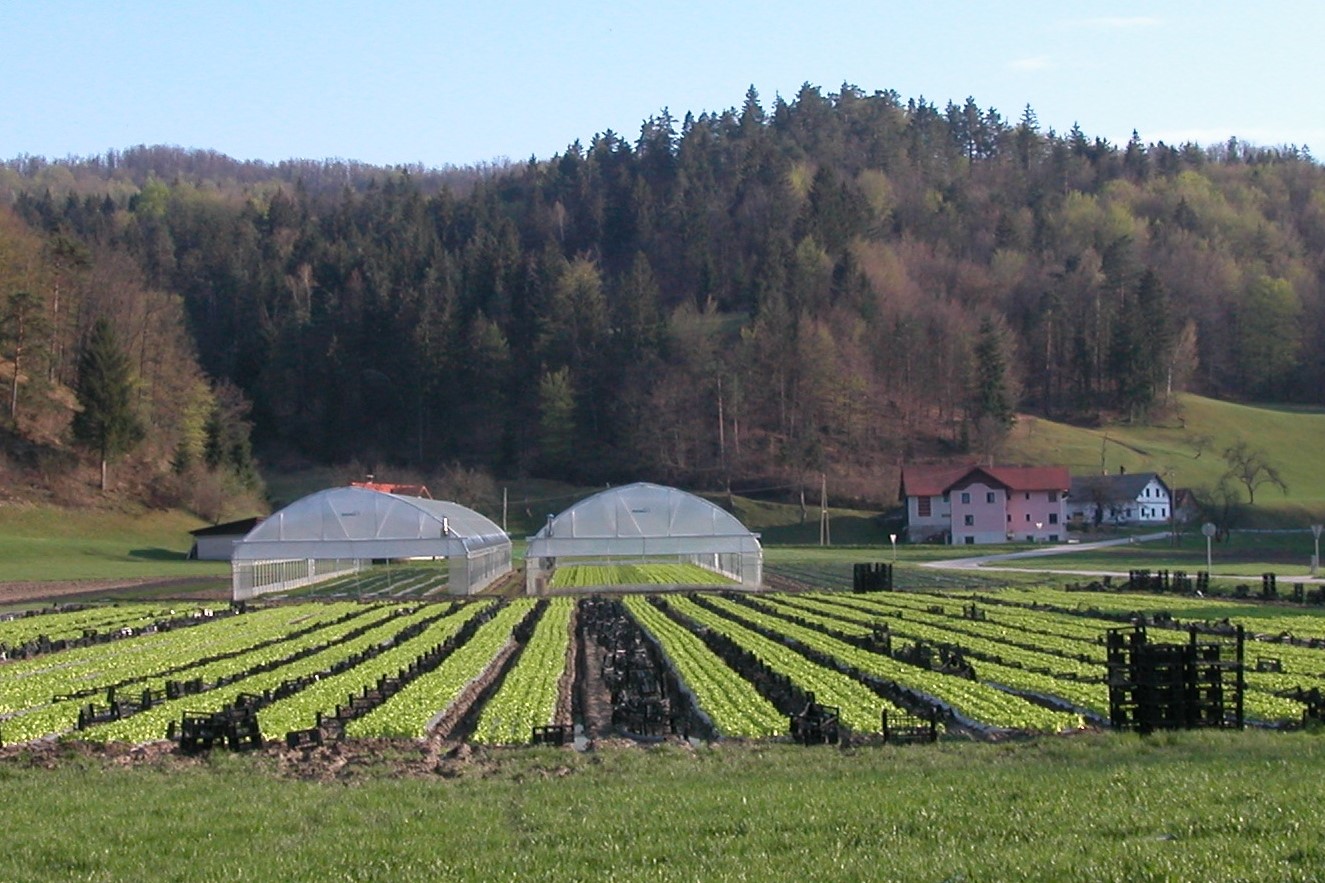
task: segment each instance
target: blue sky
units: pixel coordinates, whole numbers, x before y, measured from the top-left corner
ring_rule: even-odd
[[[1230,136],[1259,144],[1308,144],[1325,157],[1325,71],[1318,54],[1325,27],[1325,4],[1310,2],[997,2],[720,2],[525,2],[304,2],[145,2],[0,0],[0,159],[26,154],[57,158],[149,143],[213,149],[240,159],[343,158],[378,164],[462,165],[499,159],[546,158],[609,128],[634,141],[643,120],[667,107],[675,117],[738,106],[752,84],[767,109],[778,93],[790,101],[806,81],[832,94],[844,83],[944,104],[971,96],[1015,122],[1030,103],[1043,126],[1065,131],[1078,121],[1086,133],[1124,142],[1136,128],[1144,141],[1220,143]]]

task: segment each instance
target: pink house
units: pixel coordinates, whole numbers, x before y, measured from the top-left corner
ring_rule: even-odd
[[[1067,519],[1067,496],[1072,482],[1067,467],[908,466],[903,468],[900,494],[907,508],[907,537],[911,542],[942,541],[957,544],[983,544],[1015,541],[1034,542],[1058,542],[1063,538]]]

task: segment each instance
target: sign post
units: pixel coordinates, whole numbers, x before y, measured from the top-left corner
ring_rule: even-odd
[[[1211,569],[1211,541],[1217,531],[1217,526],[1209,521],[1202,525],[1201,530],[1206,539],[1207,547],[1207,557],[1206,568],[1208,574]]]
[[[890,533],[889,536],[892,547],[892,563],[895,565],[897,561],[897,550],[896,546],[897,538],[897,533]]]
[[[1313,524],[1311,527],[1314,539],[1314,552],[1311,565],[1311,575],[1313,578],[1317,576],[1320,562],[1320,551],[1319,553],[1320,538],[1325,525],[1319,524]]]

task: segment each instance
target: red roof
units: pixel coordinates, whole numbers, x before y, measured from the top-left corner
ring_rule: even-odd
[[[915,465],[903,467],[901,481],[901,493],[902,497],[915,496],[941,496],[950,487],[967,474],[977,467],[973,465],[944,465],[938,466]]]
[[[1059,490],[1067,492],[1071,485],[1070,470],[1066,467],[1056,466],[1040,467],[959,465],[955,466],[908,466],[903,468],[901,483],[901,496],[940,496],[968,477],[973,479],[988,478],[1012,491]]]
[[[1007,486],[1009,490],[1020,491],[1051,490],[1069,491],[1071,484],[1070,470],[1066,467],[1058,466],[1047,466],[1043,467],[991,467],[984,470]]]
[[[426,498],[431,499],[431,495],[427,487],[423,485],[402,484],[366,481],[352,481],[349,486],[372,490],[386,493]]]

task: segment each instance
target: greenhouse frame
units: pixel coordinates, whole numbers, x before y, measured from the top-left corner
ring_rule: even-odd
[[[274,513],[235,544],[232,560],[232,598],[237,601],[311,585],[359,571],[374,560],[423,559],[447,558],[450,572],[448,594],[474,594],[511,570],[512,552],[509,536],[490,519],[457,503],[389,493],[358,487],[338,487],[311,494]]]
[[[529,594],[544,594],[559,560],[573,558],[578,563],[598,562],[617,563],[664,559],[695,564],[740,583],[743,588],[756,589],[762,585],[762,550],[758,538],[735,517],[709,501],[678,489],[647,483],[637,483],[603,491],[585,499],[556,516],[549,516],[548,522],[528,543],[526,554],[526,589]]]

